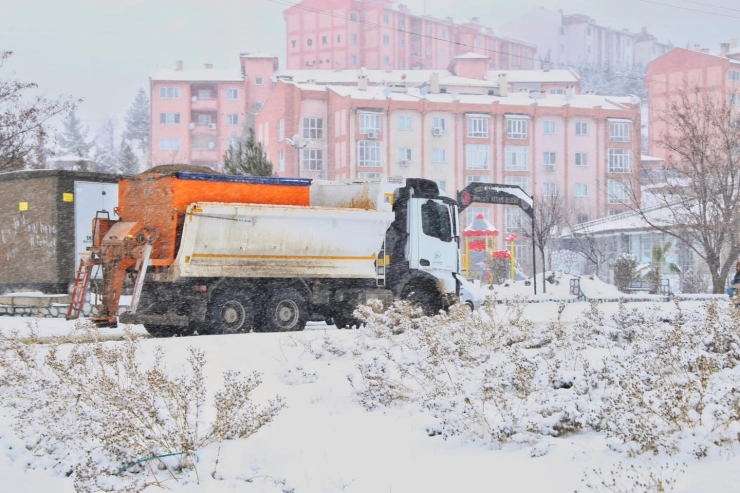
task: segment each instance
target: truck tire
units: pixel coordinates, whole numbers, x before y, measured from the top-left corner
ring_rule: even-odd
[[[175,327],[166,325],[159,325],[145,324],[144,326],[145,328],[152,338],[160,338],[171,337],[179,333],[179,327]]]
[[[235,291],[233,292],[223,292],[216,295],[209,304],[208,313],[208,319],[209,331],[214,334],[232,334],[248,332],[252,329],[253,323],[253,311],[249,296],[241,292]]]
[[[266,302],[261,322],[262,324],[261,330],[268,332],[303,331],[308,319],[308,306],[305,298],[296,288],[275,288],[271,290]]]
[[[422,285],[413,285],[405,288],[402,295],[403,299],[408,301],[413,304],[419,305],[422,309],[425,316],[432,316],[438,314],[443,307],[442,296],[436,289]]]

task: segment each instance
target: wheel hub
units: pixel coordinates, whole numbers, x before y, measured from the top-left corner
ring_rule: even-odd
[[[276,317],[281,326],[289,328],[296,324],[298,317],[298,308],[295,302],[291,300],[284,300],[277,305],[276,312]]]

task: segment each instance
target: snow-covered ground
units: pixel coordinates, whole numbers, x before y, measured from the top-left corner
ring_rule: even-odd
[[[261,372],[263,382],[254,395],[258,405],[279,394],[287,405],[270,424],[246,440],[229,440],[198,450],[197,476],[188,472],[163,483],[171,491],[194,492],[198,491],[293,492],[433,492],[478,491],[558,492],[588,491],[587,482],[597,486],[595,491],[639,491],[629,487],[609,490],[598,485],[621,463],[636,467],[638,480],[648,480],[651,473],[676,479],[675,492],[740,491],[740,462],[731,444],[711,451],[702,459],[682,448],[676,455],[650,454],[629,458],[600,432],[584,431],[518,443],[514,439],[501,446],[459,436],[430,436],[429,430],[441,427],[439,415],[413,403],[395,403],[368,410],[359,401],[364,379],[360,367],[382,357],[385,342],[366,329],[338,331],[332,326],[312,323],[305,332],[141,340],[140,362],[150,365],[156,345],[164,347],[167,367],[175,372],[183,368],[189,345],[205,351],[208,390],[220,388],[223,371]],[[36,456],[12,428],[11,410],[0,406],[0,475],[4,491],[23,492],[74,491],[72,478],[66,477],[63,461]],[[562,309],[561,321],[567,327],[581,320],[591,306],[583,301],[560,306],[552,301],[525,305],[524,317],[541,326],[556,319]],[[15,329],[26,336],[33,327],[43,338],[73,334],[75,324],[58,319],[29,319],[0,317],[0,329],[5,333]],[[642,313],[659,313],[669,317],[677,313],[673,303],[635,303],[628,306]],[[596,360],[607,354],[606,349],[584,347],[584,357]],[[681,301],[685,313],[701,312],[702,301]],[[567,296],[567,282],[548,286],[548,294]],[[620,309],[615,302],[599,306],[606,320]],[[123,335],[122,329],[99,329],[103,333],[117,338]],[[144,334],[143,327],[133,327],[136,334]],[[729,310],[729,303],[722,302],[719,309]],[[507,307],[501,304],[496,309],[504,313]],[[671,472],[675,466],[686,472]],[[509,286],[513,293],[520,286]],[[104,345],[120,344],[111,340]]]

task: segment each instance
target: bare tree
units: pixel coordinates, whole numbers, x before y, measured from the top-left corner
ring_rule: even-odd
[[[19,81],[5,75],[0,74],[0,171],[10,171],[24,168],[35,143],[46,138],[46,125],[49,119],[59,114],[68,112],[74,108],[76,102],[69,98],[63,98],[52,100],[39,95],[33,96],[33,92],[37,87],[36,83]],[[0,51],[0,69],[2,69],[5,61],[13,54],[9,51]]]
[[[546,196],[535,196],[533,201],[534,217],[534,228],[531,223],[522,226],[522,236],[529,238],[540,251],[542,260],[543,278],[543,293],[546,293],[546,283],[544,278],[544,274],[546,270],[545,251],[554,236],[565,223],[565,213],[563,200],[557,190],[554,194]]]
[[[697,88],[679,91],[677,95],[668,99],[668,107],[661,116],[666,129],[656,140],[657,144],[669,153],[661,173],[647,175],[642,182],[650,186],[651,200],[656,206],[644,209],[637,208],[637,190],[631,188],[630,193],[634,206],[644,221],[656,230],[671,236],[684,243],[700,258],[706,262],[712,278],[713,293],[723,293],[725,281],[740,252],[740,121],[737,117],[740,95],[703,91]]]

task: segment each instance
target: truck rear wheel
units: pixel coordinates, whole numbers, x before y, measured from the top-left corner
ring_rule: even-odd
[[[253,318],[252,305],[249,298],[245,293],[238,292],[225,292],[217,294],[210,302],[208,312],[208,322],[210,326],[210,331],[215,334],[231,334],[247,332],[251,330],[253,323]]]
[[[421,307],[425,316],[432,316],[438,314],[443,308],[442,296],[436,288],[424,286],[425,285],[415,285],[406,287],[403,293],[402,298]]]
[[[262,330],[269,332],[300,331],[304,329],[308,319],[308,306],[305,297],[297,290],[293,288],[274,288],[270,293],[266,302],[262,322],[264,325]]]
[[[160,338],[171,337],[178,334],[180,328],[166,325],[159,325],[145,324],[144,326],[145,328],[152,338]]]

